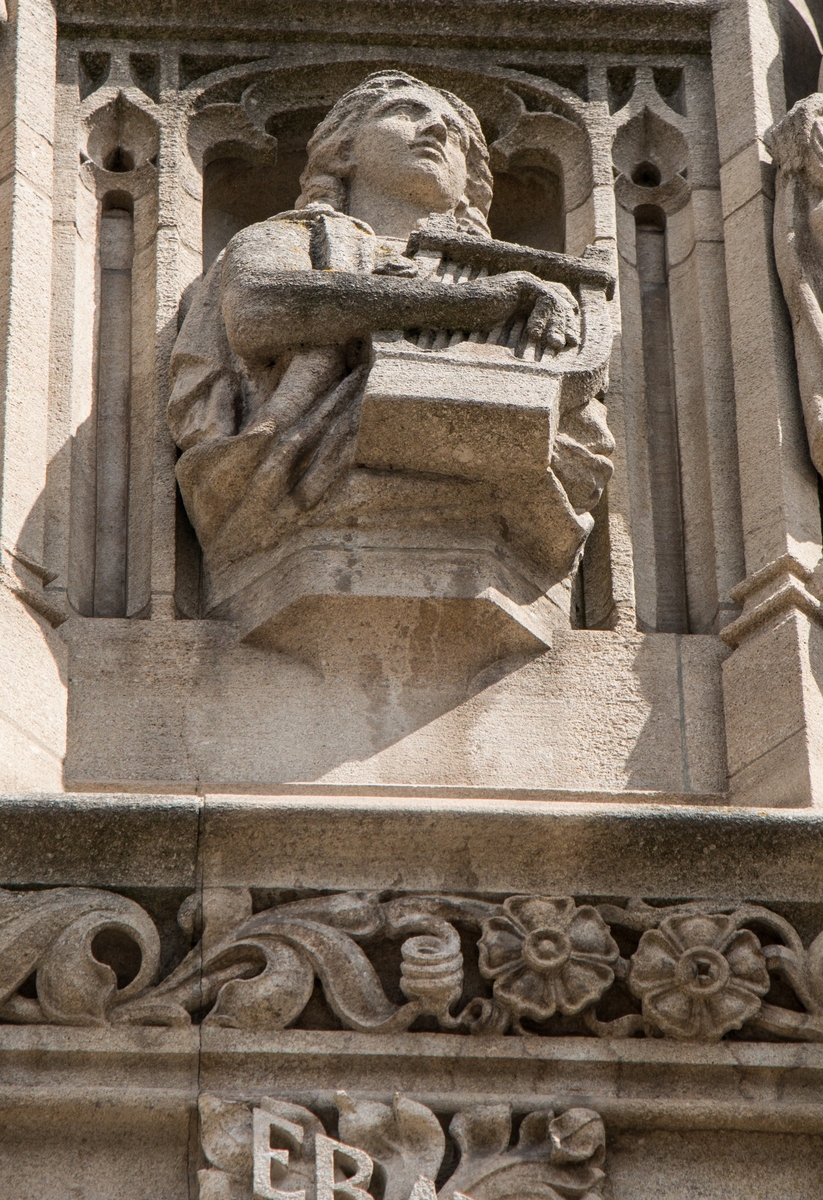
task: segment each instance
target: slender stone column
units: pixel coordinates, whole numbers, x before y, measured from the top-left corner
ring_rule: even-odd
[[[55,17],[50,0],[10,0],[7,15],[0,10],[0,605],[3,636],[0,652],[0,790],[38,790],[62,786],[62,757],[65,747],[65,688],[59,673],[65,662],[65,649],[49,627],[61,620],[42,587],[50,577],[44,564],[44,492],[48,455],[49,356],[53,220],[52,197],[56,35]]]
[[[42,563],[42,507],[33,511],[45,485],[51,291],[53,138],[56,37],[54,12],[50,0],[13,0],[7,25],[0,27],[0,93],[0,363],[0,538],[3,554],[13,552],[38,565]]]
[[[765,0],[726,0],[714,20],[712,39],[725,245],[735,383],[746,579],[732,590],[732,598],[743,606],[742,615],[722,632],[735,651],[723,668],[731,797],[738,803],[762,805],[823,805],[823,708],[815,659],[818,637],[808,624],[820,608],[807,586],[820,555],[821,529],[816,477],[810,463],[797,388],[791,332],[774,263],[772,246],[773,170],[763,136],[785,112],[777,5]]]
[[[100,236],[100,260],[101,268],[97,403],[97,477],[96,552],[94,587],[94,612],[96,616],[118,617],[126,615],[127,547],[129,461],[129,434],[132,340],[132,266],[134,250],[133,215],[116,207],[102,214]]]

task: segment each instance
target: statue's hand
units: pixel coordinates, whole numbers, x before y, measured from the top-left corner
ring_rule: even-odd
[[[578,303],[568,288],[563,284],[544,281],[527,272],[512,272],[500,277],[515,287],[517,292],[517,308],[521,311],[528,313],[525,334],[527,341],[542,351],[546,349],[556,352],[568,346],[578,345],[580,341],[580,312]]]
[[[556,352],[567,346],[577,346],[580,342],[580,309],[577,301],[569,289],[562,284],[540,281],[541,287],[527,324],[527,338],[543,349],[547,347]]]
[[[528,340],[541,349],[549,349],[556,352],[568,346],[577,346],[580,341],[580,310],[577,300],[564,284],[547,282],[532,277],[537,285],[533,290],[534,302],[527,322],[526,333]]]

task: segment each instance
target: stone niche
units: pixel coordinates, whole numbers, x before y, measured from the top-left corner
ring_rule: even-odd
[[[238,60],[145,42],[137,49],[79,40],[65,46],[63,71],[79,86],[61,93],[60,121],[80,145],[80,173],[62,149],[60,185],[84,235],[71,251],[76,291],[95,295],[96,246],[119,230],[127,257],[101,268],[97,327],[64,305],[73,340],[72,393],[94,401],[72,442],[66,570],[44,588],[70,659],[66,779],[71,788],[433,787],[719,799],[727,785],[720,669],[727,650],[716,637],[725,575],[739,577],[729,428],[696,402],[695,372],[671,385],[690,397],[690,435],[679,448],[671,413],[645,421],[631,278],[617,294],[619,197],[669,205],[669,233],[692,271],[691,247],[711,232],[704,205],[694,222],[691,187],[708,188],[716,172],[710,91],[701,56],[680,58],[667,76],[639,62],[624,87],[598,49],[574,70],[477,51],[379,54],[359,45],[291,58],[243,53]],[[398,95],[424,94],[464,131],[467,191],[454,199],[422,190],[415,212],[359,194],[349,206],[352,146],[341,144],[331,112],[361,93],[367,78],[400,74]],[[712,270],[670,294],[676,364],[698,281],[718,304],[722,271]],[[306,282],[327,283],[339,299],[321,330],[298,330],[294,320]],[[280,329],[271,327],[273,272],[289,238],[295,256]],[[656,189],[632,182],[638,164],[655,159],[662,181]],[[635,224],[621,232],[623,264],[634,255]],[[177,232],[174,253],[166,253],[163,202]],[[248,341],[267,311],[269,346]],[[711,479],[726,488],[710,521]],[[705,417],[719,433],[707,448],[700,427]],[[613,353],[621,327],[627,363]],[[348,310],[339,297],[354,278]]]

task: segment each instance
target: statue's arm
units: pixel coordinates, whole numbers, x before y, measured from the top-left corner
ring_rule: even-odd
[[[778,171],[776,176],[774,222],[774,249],[776,263],[787,303],[790,309],[794,309],[798,299],[798,290],[804,275],[802,264],[797,251],[797,232],[795,228],[795,213],[797,182],[796,177],[784,171]],[[797,315],[793,310],[792,316],[795,320]]]
[[[231,349],[250,362],[271,360],[294,345],[342,344],[377,330],[419,327],[488,330],[519,312],[529,316],[528,338],[557,349],[569,339],[569,307],[574,305],[573,297],[558,285],[547,284],[524,272],[511,272],[453,286],[436,279],[424,280],[305,269],[284,269],[281,255],[250,229],[249,236],[238,235],[227,248],[222,272],[222,308]]]

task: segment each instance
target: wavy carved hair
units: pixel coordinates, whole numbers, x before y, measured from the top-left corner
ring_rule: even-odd
[[[301,194],[296,203],[298,209],[313,203],[326,203],[343,212],[347,209],[348,188],[347,179],[351,169],[351,150],[357,132],[376,106],[396,89],[412,87],[445,99],[457,116],[465,133],[467,182],[464,194],[456,205],[454,215],[459,229],[490,237],[487,218],[492,196],[492,179],[487,145],[477,117],[469,106],[446,90],[435,88],[401,71],[392,70],[372,73],[359,85],[340,98],[314,132],[308,144],[308,162],[300,178]]]
[[[823,114],[823,98],[817,93],[798,102],[789,113],[770,133],[767,138],[768,147],[777,165],[788,173],[802,178],[809,173],[809,159],[813,154],[820,162],[823,158],[823,141],[819,122]]]

